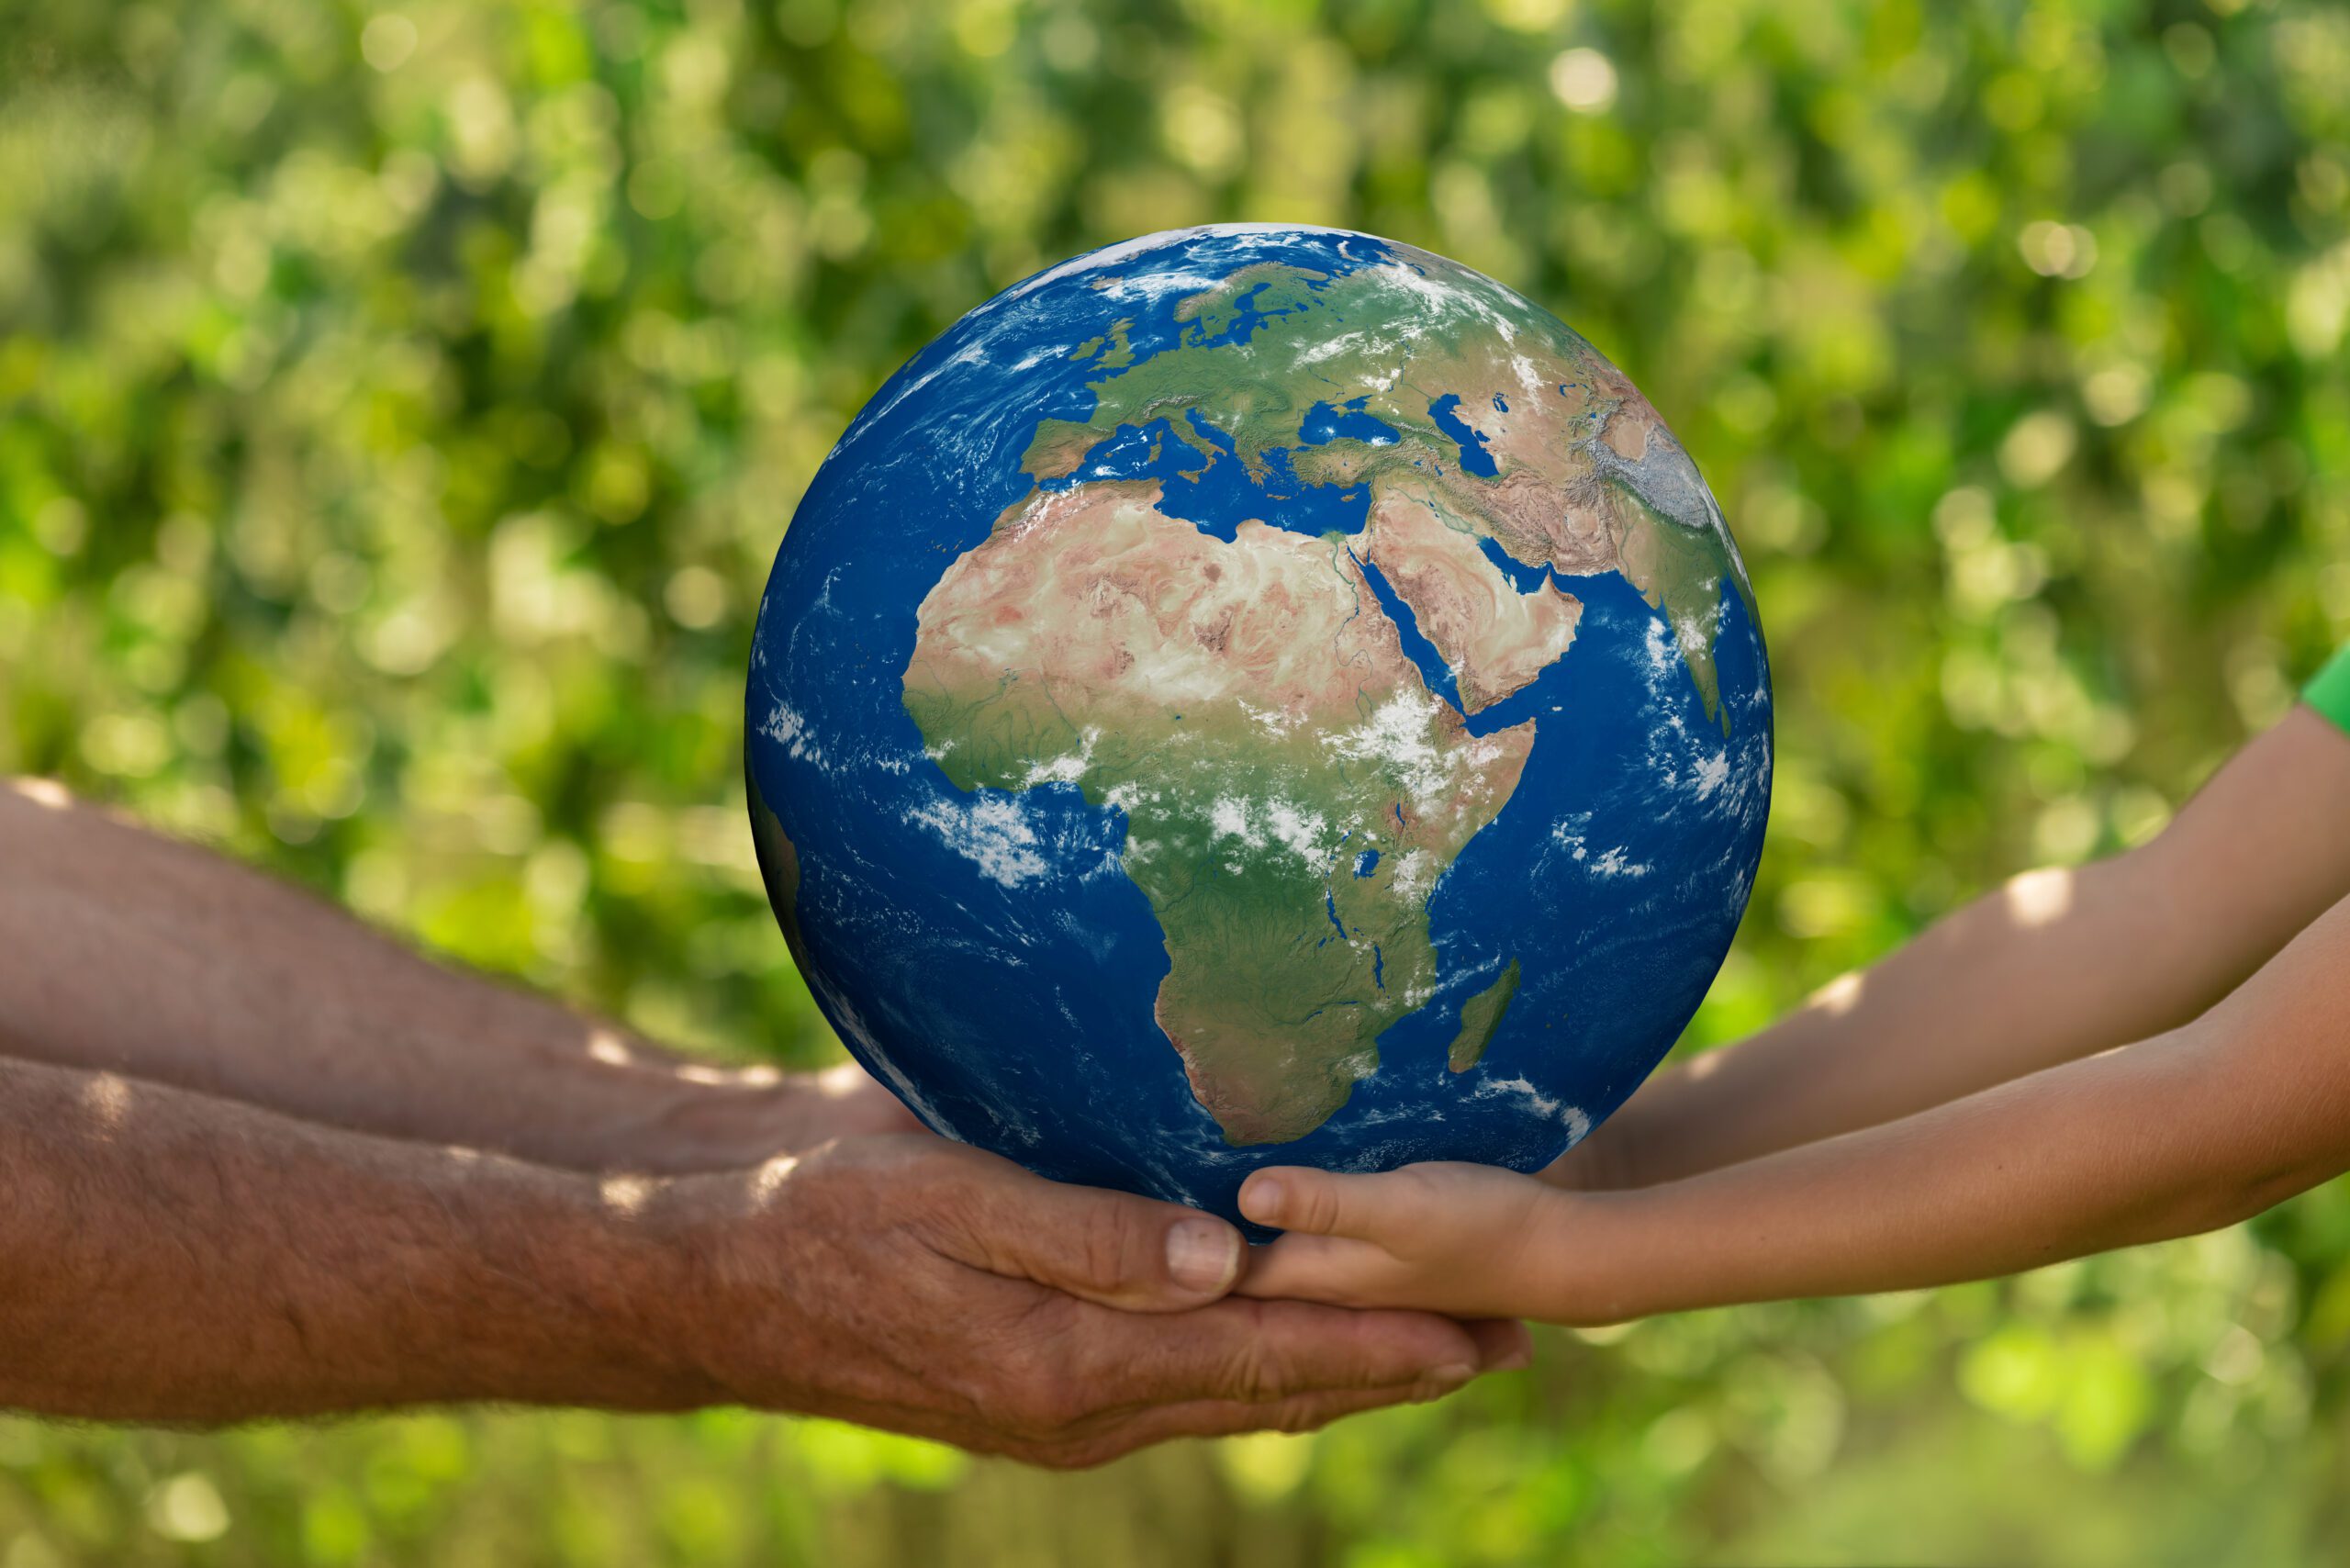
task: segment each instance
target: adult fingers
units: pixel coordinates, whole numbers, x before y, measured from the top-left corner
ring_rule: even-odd
[[[1248,1273],[1237,1288],[1237,1295],[1262,1300],[1290,1299],[1347,1307],[1392,1302],[1412,1281],[1392,1255],[1379,1245],[1348,1237],[1327,1237],[1293,1231],[1253,1253]]]
[[[1498,1317],[1463,1320],[1461,1324],[1479,1346],[1483,1370],[1491,1372],[1516,1371],[1532,1363],[1532,1339],[1526,1323],[1515,1318]]]
[[[1100,1464],[1148,1446],[1176,1439],[1217,1437],[1268,1430],[1295,1433],[1315,1430],[1344,1417],[1405,1403],[1424,1403],[1441,1398],[1461,1386],[1461,1383],[1426,1379],[1382,1388],[1321,1392],[1269,1402],[1207,1400],[1146,1407],[1113,1418],[1092,1429],[1047,1446],[1033,1459],[1054,1468],[1075,1469]]]
[[[1415,1312],[1348,1312],[1296,1301],[1225,1301],[1205,1309],[1141,1323],[1095,1315],[1069,1326],[1058,1360],[1069,1377],[1092,1391],[1095,1410],[1213,1399],[1267,1404],[1305,1394],[1384,1388],[1432,1381],[1457,1383],[1486,1369],[1486,1349],[1470,1330],[1446,1317]]]
[[[1195,1308],[1222,1297],[1239,1277],[1246,1246],[1237,1230],[1219,1219],[1178,1204],[1044,1180],[994,1157],[960,1149],[954,1159],[954,1191],[936,1204],[931,1231],[957,1260],[1003,1275],[1030,1281],[1097,1304],[1130,1311],[1169,1312]]]

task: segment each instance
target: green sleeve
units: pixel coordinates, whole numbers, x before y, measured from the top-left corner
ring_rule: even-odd
[[[2304,689],[2303,697],[2310,706],[2346,732],[2350,732],[2350,645],[2338,652]]]

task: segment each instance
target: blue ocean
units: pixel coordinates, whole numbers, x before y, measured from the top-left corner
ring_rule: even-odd
[[[1225,229],[1156,237],[1042,273],[976,309],[892,375],[844,435],[793,516],[761,604],[746,698],[748,776],[798,852],[795,908],[812,991],[852,1053],[936,1129],[1060,1179],[1147,1193],[1234,1215],[1237,1187],[1259,1165],[1303,1162],[1364,1170],[1429,1159],[1468,1159],[1529,1170],[1548,1162],[1623,1102],[1675,1039],[1711,982],[1744,911],[1768,809],[1772,719],[1767,658],[1745,598],[1725,578],[1714,641],[1720,708],[1710,714],[1662,615],[1616,574],[1560,579],[1585,608],[1573,646],[1534,682],[1470,721],[1479,734],[1533,719],[1535,745],[1515,795],[1437,883],[1427,906],[1440,965],[1438,993],[1380,1038],[1381,1066],[1327,1123],[1296,1143],[1234,1148],[1195,1100],[1152,1006],[1169,961],[1151,908],[1118,867],[1125,817],[1060,783],[1011,792],[957,790],[932,760],[901,699],[922,599],[1035,483],[1018,465],[1040,419],[1086,420],[1102,369],[1069,352],[1122,322],[1137,362],[1177,340],[1176,302],[1245,265],[1281,260],[1335,277],[1393,257],[1382,241],[1337,230]],[[1317,535],[1361,530],[1368,492],[1302,481],[1282,452],[1252,477],[1224,433],[1194,418],[1191,431],[1219,454],[1205,459],[1162,419],[1107,440],[1063,485],[1151,476],[1164,484],[1163,510],[1225,540],[1248,518]],[[1516,958],[1521,985],[1480,1063],[1458,1075],[1445,1066],[1461,1005]],[[1459,706],[1457,681],[1382,577],[1365,572],[1432,689]],[[1307,417],[1305,441],[1380,441],[1385,427],[1358,406],[1329,404]],[[1469,474],[1492,473],[1471,402],[1434,409]],[[1260,321],[1245,299],[1226,330],[1242,344]],[[1543,576],[1491,550],[1524,589]]]

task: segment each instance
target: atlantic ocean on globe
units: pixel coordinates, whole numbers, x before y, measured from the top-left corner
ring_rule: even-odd
[[[1751,892],[1767,811],[1773,756],[1770,678],[1751,588],[1724,516],[1687,454],[1629,380],[1558,319],[1494,281],[1437,255],[1355,232],[1283,226],[1221,226],[1143,237],[1056,265],[978,307],[891,376],[840,438],[791,519],[760,608],[747,686],[747,770],[755,835],[773,906],[813,996],[855,1056],[933,1127],[1058,1179],[1152,1193],[1233,1216],[1242,1178],[1270,1162],[1364,1170],[1440,1158],[1538,1169],[1582,1137],[1644,1079],[1688,1021],[1719,967]]]

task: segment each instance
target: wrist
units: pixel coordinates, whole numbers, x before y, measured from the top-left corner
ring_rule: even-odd
[[[1552,1260],[1544,1309],[1529,1315],[1571,1327],[1595,1327],[1624,1323],[1675,1307],[1661,1290],[1656,1226],[1662,1222],[1652,1190],[1569,1192],[1553,1193],[1542,1229],[1555,1239],[1543,1248]]]
[[[643,1202],[612,1222],[621,1265],[612,1274],[619,1294],[610,1319],[623,1326],[642,1362],[688,1406],[742,1405],[772,1411],[811,1411],[819,1402],[807,1375],[822,1359],[810,1351],[811,1339],[821,1340],[828,1293],[845,1283],[838,1259],[823,1256],[822,1215],[804,1215],[799,1159],[778,1154],[750,1169],[645,1182]]]
[[[679,1066],[637,1086],[629,1117],[609,1128],[599,1140],[594,1169],[670,1176],[750,1170],[779,1155],[803,1155],[835,1138],[918,1130],[919,1126],[897,1101],[855,1068],[783,1074],[767,1067],[735,1070]]]
[[[476,1396],[538,1404],[652,1411],[688,1409],[728,1401],[729,1392],[710,1372],[697,1351],[711,1332],[703,1304],[709,1299],[710,1229],[699,1217],[707,1209],[695,1179],[556,1174],[523,1167],[518,1173],[523,1192],[483,1194],[448,1205],[464,1226],[461,1249],[516,1302],[503,1314],[488,1305],[492,1292],[481,1292],[485,1309],[467,1336],[486,1359]]]
[[[1725,1113],[1712,1081],[1724,1063],[1701,1060],[1697,1068],[1684,1061],[1657,1073],[1592,1134],[1588,1141],[1595,1168],[1593,1178],[1579,1183],[1587,1190],[1621,1191],[1652,1186],[1684,1178],[1725,1163],[1720,1121]]]
[[[1670,1122],[1670,1108],[1661,1103],[1675,1086],[1671,1073],[1651,1081],[1544,1172],[1545,1180],[1557,1186],[1577,1193],[1615,1192],[1644,1185],[1660,1178],[1652,1173],[1660,1128]]]
[[[763,1071],[732,1072],[691,1069],[665,1073],[641,1087],[636,1114],[608,1137],[604,1169],[681,1177],[749,1168],[800,1146],[806,1133],[803,1096],[795,1081]]]
[[[1639,1184],[1640,1131],[1629,1104],[1616,1113],[1542,1171],[1541,1179],[1549,1184],[1572,1193],[1595,1193],[1619,1190]]]

